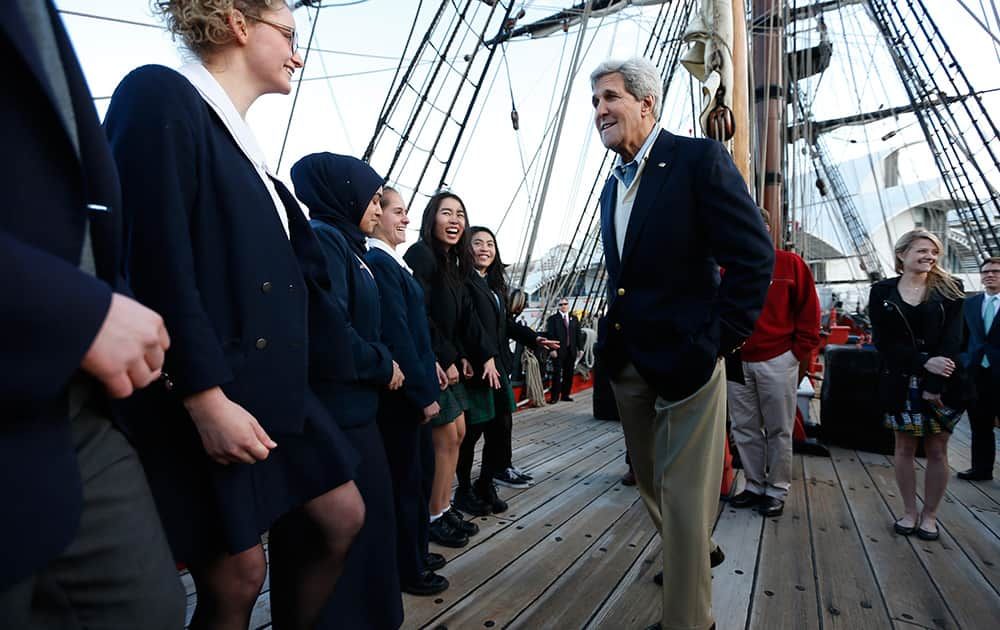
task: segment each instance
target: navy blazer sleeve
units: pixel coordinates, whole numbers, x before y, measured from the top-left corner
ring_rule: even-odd
[[[350,318],[349,294],[351,266],[355,255],[348,247],[344,239],[331,228],[321,226],[314,230],[325,255],[331,282],[331,293],[346,315],[346,325],[352,351],[354,365],[358,381],[379,386],[387,385],[392,377],[392,357],[387,347],[380,342],[365,340],[355,329]]]
[[[0,354],[0,400],[11,401],[49,400],[54,398],[75,373],[104,320],[111,302],[111,290],[108,285],[59,257],[36,248],[0,230],[0,267],[6,271],[0,275],[0,289],[7,298],[0,302],[0,320],[3,324],[0,339],[4,349]]]
[[[132,72],[118,87],[106,118],[106,128],[121,178],[129,251],[129,282],[141,301],[161,314],[171,335],[171,344],[167,358],[170,376],[177,392],[185,396],[231,382],[233,375],[225,358],[222,344],[205,310],[196,280],[198,275],[190,242],[189,214],[196,205],[197,179],[194,168],[197,158],[192,124],[200,118],[192,109],[181,88],[187,88],[186,80],[170,70],[146,67]]]
[[[366,256],[366,261],[372,268],[380,293],[380,298],[382,325],[382,337],[406,377],[401,391],[413,405],[421,409],[438,400],[439,388],[433,363],[422,358],[414,344],[410,330],[422,323],[408,321],[404,290],[400,273],[406,273],[396,262],[385,255],[378,255],[375,251]]]
[[[695,190],[698,197],[698,206],[714,258],[725,271],[718,290],[717,307],[720,320],[720,352],[726,354],[737,348],[752,333],[755,322],[763,306],[772,275],[774,263],[773,245],[760,217],[760,212],[749,195],[744,181],[722,143],[712,141],[708,145],[701,166],[695,171],[702,174],[702,178]]]
[[[448,339],[441,332],[430,315],[430,303],[434,296],[432,288],[436,271],[436,264],[431,253],[428,248],[413,246],[408,249],[404,257],[407,263],[413,270],[414,276],[423,288],[431,333],[432,345],[436,357],[442,368],[446,370],[450,365],[456,365],[461,355],[460,347],[452,340]]]
[[[506,323],[506,329],[507,337],[523,345],[533,347],[537,347],[539,334],[531,328],[514,320],[512,316],[508,316]]]

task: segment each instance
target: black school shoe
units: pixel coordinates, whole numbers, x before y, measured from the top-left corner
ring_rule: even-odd
[[[415,582],[401,585],[401,590],[406,593],[419,596],[428,596],[437,594],[447,589],[450,585],[448,580],[444,577],[435,573],[431,570],[427,570],[420,574]]]
[[[424,558],[425,566],[428,571],[437,571],[444,567],[447,563],[447,561],[443,555],[429,551]]]
[[[443,518],[448,519],[451,526],[455,529],[469,536],[471,536],[479,533],[479,527],[474,523],[466,521],[462,518],[462,514],[453,508],[443,514]]]
[[[730,499],[729,503],[732,507],[739,508],[751,507],[758,504],[765,496],[748,490],[744,490]]]
[[[508,509],[508,504],[498,496],[496,484],[490,481],[485,484],[478,483],[476,489],[476,494],[481,501],[487,505],[494,514],[502,513]]]
[[[465,488],[459,487],[455,492],[452,503],[456,509],[474,516],[484,516],[490,514],[490,505],[482,500],[477,496],[479,493],[468,487]]]
[[[429,530],[429,537],[430,541],[443,546],[455,548],[460,548],[466,546],[469,540],[466,534],[457,530],[451,526],[443,516],[430,523]]]

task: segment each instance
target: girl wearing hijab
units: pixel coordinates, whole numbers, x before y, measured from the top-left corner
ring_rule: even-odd
[[[171,0],[154,4],[174,33],[199,60],[177,70],[149,65],[131,72],[116,89],[104,123],[121,177],[129,280],[136,297],[162,314],[172,338],[161,381],[129,399],[124,414],[130,436],[140,455],[176,560],[187,564],[197,588],[197,602],[190,628],[246,628],[267,570],[261,537],[282,514],[299,507],[319,534],[309,562],[296,564],[288,579],[295,617],[274,621],[295,628],[312,627],[339,576],[352,538],[364,520],[364,507],[353,481],[359,457],[308,385],[310,329],[321,321],[328,330],[321,340],[324,352],[349,355],[343,311],[324,295],[329,283],[320,246],[292,194],[274,177],[245,120],[247,109],[264,93],[289,93],[292,73],[300,67],[292,13],[281,0],[231,0],[222,8],[208,0]],[[349,358],[336,366],[337,377],[354,374]]]
[[[477,226],[470,228],[470,247],[474,272],[468,275],[465,284],[476,314],[490,345],[497,348],[496,360],[500,378],[496,388],[476,379],[470,380],[466,388],[469,401],[466,435],[461,445],[457,469],[459,485],[456,495],[456,504],[461,505],[478,501],[485,503],[494,514],[505,511],[508,504],[498,497],[494,477],[513,478],[514,473],[510,461],[512,414],[516,407],[509,377],[513,367],[513,359],[508,339],[513,339],[529,347],[549,349],[558,348],[558,342],[548,340],[528,327],[514,322],[507,304],[508,286],[493,232],[486,227]],[[485,440],[480,475],[474,487],[470,481],[476,443],[481,435]],[[519,487],[527,487],[530,478]]]
[[[290,171],[297,196],[308,208],[313,228],[322,247],[331,281],[331,294],[348,315],[347,326],[355,372],[354,379],[328,378],[342,358],[335,355],[315,356],[310,367],[315,391],[362,457],[356,481],[366,506],[366,519],[350,553],[345,571],[317,626],[323,628],[397,628],[402,622],[402,604],[396,558],[392,487],[386,455],[376,422],[380,391],[400,389],[405,376],[380,338],[381,321],[378,290],[373,274],[363,258],[367,251],[365,240],[378,223],[383,180],[370,166],[353,157],[319,152],[300,159]],[[298,549],[302,558],[307,558],[313,548],[307,522],[292,515],[271,532],[271,545]]]
[[[399,193],[394,188],[384,187],[381,202],[382,216],[368,243],[369,250],[365,257],[374,274],[379,290],[382,319],[382,339],[408,376],[401,390],[382,392],[378,414],[378,424],[383,440],[392,478],[396,518],[397,559],[403,591],[416,595],[432,595],[447,589],[448,579],[433,572],[444,564],[444,558],[438,554],[428,557],[429,526],[427,478],[433,478],[434,455],[430,421],[440,413],[438,401],[441,388],[431,342],[422,289],[396,247],[406,241],[407,209]]]
[[[461,514],[451,506],[451,488],[455,473],[459,448],[465,433],[465,410],[468,406],[461,378],[473,378],[472,362],[483,366],[482,377],[493,383],[500,383],[493,356],[498,352],[486,339],[464,288],[464,278],[471,270],[471,258],[466,231],[467,217],[464,204],[454,192],[442,191],[431,197],[423,213],[419,241],[408,249],[404,258],[424,290],[427,314],[431,327],[432,346],[438,363],[446,373],[447,387],[440,394],[441,413],[432,421],[435,453],[435,473],[430,501],[430,540],[439,544],[452,547],[462,547],[468,543],[468,535],[479,530],[473,523],[465,523]],[[475,515],[485,515],[488,510],[480,504]]]

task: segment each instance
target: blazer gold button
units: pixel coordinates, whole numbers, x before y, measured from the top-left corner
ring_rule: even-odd
[[[622,327],[620,323],[615,323],[614,326],[615,330],[621,330],[622,328]]]
[[[271,291],[273,286],[271,282],[269,281],[265,281],[261,286],[261,290],[262,292],[267,293]]]
[[[624,288],[620,288],[617,290],[617,294],[620,296],[626,295],[625,294],[626,292]]]
[[[262,350],[266,348],[268,343],[266,339],[264,338],[260,338],[255,341],[255,346],[258,350]]]

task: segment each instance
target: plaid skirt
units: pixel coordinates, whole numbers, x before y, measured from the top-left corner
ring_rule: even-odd
[[[466,392],[464,385],[460,383],[448,386],[445,390],[440,393],[439,402],[441,409],[440,413],[432,419],[431,423],[433,427],[443,426],[453,422],[468,408],[469,404]]]
[[[512,413],[516,408],[513,390],[508,378],[501,372],[500,377],[501,385],[500,389],[494,390],[484,383],[479,383],[466,388],[469,404],[467,408],[466,419],[467,423],[476,424],[489,421],[501,413],[507,412]]]
[[[907,433],[915,437],[938,434],[942,432],[951,433],[962,415],[962,411],[953,409],[946,406],[938,407],[923,399],[920,379],[914,376],[910,380],[904,409],[896,413],[886,413],[883,425],[890,429]]]

